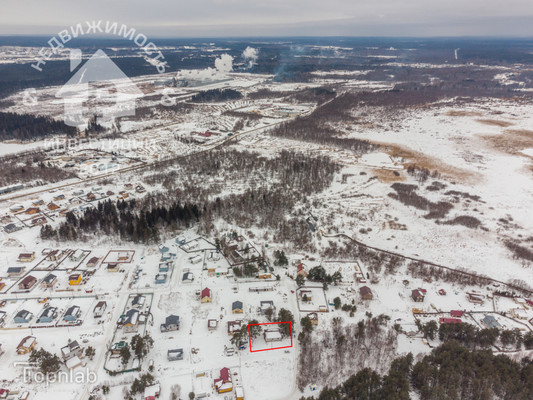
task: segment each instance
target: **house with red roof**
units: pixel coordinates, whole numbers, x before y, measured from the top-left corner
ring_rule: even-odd
[[[211,302],[212,298],[212,294],[210,289],[206,287],[201,292],[201,301],[202,303],[206,303]]]
[[[464,312],[461,310],[452,310],[450,313],[451,316],[456,318],[460,318],[463,316]]]
[[[219,378],[214,380],[214,386],[217,391],[219,394],[228,392],[232,392],[233,386],[231,378],[230,371],[228,368],[225,367],[220,370],[220,376]]]
[[[305,267],[303,263],[301,263],[297,265],[297,275],[302,276],[307,279],[308,273],[305,269]]]

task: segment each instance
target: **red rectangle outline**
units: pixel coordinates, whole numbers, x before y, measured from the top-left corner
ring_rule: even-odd
[[[285,321],[287,322],[274,322],[264,323],[252,324],[248,324],[248,330],[249,338],[250,352],[258,352],[272,350],[287,348],[289,348],[293,347],[292,323],[289,321]],[[252,350],[252,342],[250,330],[250,326],[272,325],[273,324],[286,324],[284,323],[288,323],[290,327],[290,336],[291,342],[290,346],[285,346],[270,348],[268,349]]]

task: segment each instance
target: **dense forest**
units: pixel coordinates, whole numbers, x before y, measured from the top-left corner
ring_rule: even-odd
[[[21,141],[38,139],[55,134],[64,134],[72,136],[77,133],[76,128],[68,126],[61,121],[57,121],[49,117],[39,116],[35,116],[27,114],[21,114],[0,112],[0,140],[16,139]]]
[[[149,184],[161,184],[166,190],[149,194],[141,201],[120,202],[115,205],[111,203],[88,210],[79,218],[73,215],[55,231],[49,227],[43,228],[43,238],[58,238],[62,240],[80,239],[84,235],[96,232],[103,234],[119,234],[122,239],[148,243],[156,243],[164,231],[175,231],[196,222],[200,231],[208,235],[212,234],[215,222],[221,220],[246,228],[256,226],[268,229],[275,240],[281,242],[289,242],[304,248],[310,244],[311,234],[304,210],[295,212],[296,204],[305,204],[309,195],[323,190],[330,185],[339,166],[326,157],[312,157],[298,152],[282,151],[278,156],[270,158],[249,152],[224,149],[200,154],[195,154],[183,160],[164,162],[164,168],[160,165],[153,167],[153,173],[147,180]],[[176,207],[185,208],[184,214],[189,215],[191,209],[194,218],[183,219],[169,210]]]
[[[41,227],[41,237],[44,239],[57,238],[61,240],[77,240],[81,231],[85,234],[116,234],[121,238],[135,242],[157,242],[159,238],[159,229],[171,225],[175,228],[187,229],[192,223],[197,222],[201,212],[196,205],[175,203],[167,207],[155,207],[149,211],[141,210],[135,214],[136,201],[118,201],[117,204],[108,199],[107,201],[98,203],[97,207],[87,209],[82,216],[78,217],[70,211],[66,216],[66,221],[60,225],[56,232],[48,225]]]
[[[193,96],[191,99],[192,102],[200,103],[209,102],[222,102],[227,101],[238,100],[242,98],[242,94],[238,91],[233,89],[209,89],[211,90],[202,91]]]
[[[490,350],[469,350],[453,340],[440,345],[415,364],[411,354],[398,358],[393,361],[387,374],[382,376],[368,368],[363,369],[351,376],[342,384],[336,387],[323,389],[318,398],[320,400],[407,400],[411,398],[410,392],[415,392],[420,400],[443,400],[450,399],[473,400],[493,400],[497,399],[514,400],[528,400],[533,398],[533,361],[525,357],[521,362],[515,361],[504,355],[496,355]],[[302,397],[301,400],[310,400],[314,397],[306,398]]]

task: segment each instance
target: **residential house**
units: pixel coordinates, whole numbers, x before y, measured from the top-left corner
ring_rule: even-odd
[[[179,330],[180,323],[179,316],[175,315],[170,315],[168,316],[167,316],[164,323],[160,325],[160,331],[163,332],[175,331]]]
[[[17,347],[17,354],[22,355],[30,353],[35,347],[37,342],[36,343],[36,338],[33,336],[25,336],[27,337],[23,338]]]
[[[22,228],[13,223],[8,223],[10,224],[5,225],[3,229],[5,233],[12,233],[22,229]]]
[[[169,272],[171,268],[172,264],[172,262],[171,261],[167,261],[169,262],[159,263],[159,272],[161,273],[165,272]]]
[[[211,330],[216,330],[218,326],[218,321],[215,319],[208,319],[208,330],[213,331]]]
[[[32,215],[36,214],[40,212],[40,209],[37,207],[31,207],[27,209],[26,208],[25,214],[30,215]]]
[[[145,297],[145,296],[139,294],[135,296],[134,297],[131,304],[133,308],[134,307],[140,309],[144,306],[146,298]]]
[[[302,276],[307,279],[308,273],[305,269],[305,267],[303,263],[301,263],[297,265],[297,274],[298,276]]]
[[[53,274],[48,274],[43,280],[41,283],[41,287],[45,289],[53,288],[57,281],[57,276]]]
[[[242,325],[242,321],[241,320],[237,320],[235,321],[228,321],[227,324],[227,331],[229,335],[232,335],[237,332],[240,331]]]
[[[43,311],[39,317],[37,321],[39,323],[51,323],[57,316],[57,308],[55,307],[46,307]]]
[[[18,284],[19,290],[31,290],[37,282],[37,280],[34,276],[30,275],[28,275]]]
[[[219,378],[214,380],[214,385],[215,389],[219,394],[229,392],[233,390],[232,378],[231,380],[230,370],[227,368],[222,368],[220,371],[220,376]]]
[[[79,262],[84,258],[85,254],[83,250],[79,249],[76,250],[70,254],[69,259],[70,261],[75,262]]]
[[[51,211],[53,211],[59,209],[59,206],[56,204],[52,202],[50,202],[49,204],[48,202],[47,208]]]
[[[49,261],[58,261],[63,253],[58,250],[54,250],[49,253],[48,252],[47,259]]]
[[[42,225],[47,223],[46,217],[42,216],[41,216],[31,219],[30,224],[32,226]]]
[[[120,341],[113,344],[110,349],[112,356],[119,356],[122,349],[129,346],[128,345],[127,342],[124,341]]]
[[[373,294],[371,290],[368,286],[363,286],[359,288],[359,292],[362,299],[365,300],[372,300],[373,298]]]
[[[270,342],[281,341],[282,339],[282,335],[279,329],[272,329],[270,330],[265,330],[263,334],[265,342],[269,343]]]
[[[93,310],[93,314],[94,318],[98,318],[102,317],[107,307],[107,305],[106,301],[99,301],[96,305]]]
[[[32,313],[28,311],[23,309],[18,312],[17,313],[14,318],[14,322],[17,324],[20,324],[27,323],[33,318],[33,314]]]
[[[30,252],[32,253],[23,253],[19,254],[18,259],[19,262],[27,263],[28,262],[32,262],[35,258],[35,252]]]
[[[17,277],[22,275],[25,270],[25,267],[10,267],[7,269],[7,273],[8,277]]]
[[[414,289],[416,290],[412,290],[412,294],[411,295],[412,299],[416,302],[423,302],[425,297],[425,295],[422,291],[421,289]]]
[[[118,261],[121,262],[128,262],[130,258],[129,253],[127,252],[119,252],[117,258]]]
[[[202,261],[202,256],[198,254],[189,258],[189,262],[192,264],[196,264]]]
[[[87,263],[87,267],[90,268],[94,268],[98,264],[99,258],[97,257],[92,257]]]
[[[143,399],[146,400],[154,400],[157,398],[159,398],[161,390],[160,385],[161,384],[157,383],[152,385],[148,386],[144,389]]]
[[[267,313],[272,312],[272,315],[275,311],[275,309],[274,302],[270,300],[265,300],[267,301],[260,301],[260,311],[262,315],[266,315]]]
[[[172,349],[167,351],[167,360],[169,361],[173,361],[182,360],[183,358],[183,349],[179,348],[181,349]]]
[[[129,333],[134,333],[138,331],[140,312],[136,309],[131,309],[127,311],[125,315],[125,319],[122,325],[124,332]]]
[[[307,314],[307,316],[310,320],[313,326],[314,325],[318,325],[318,313],[314,312]]]
[[[513,308],[515,309],[511,309],[510,312],[512,316],[518,319],[526,320],[528,315],[527,311],[523,308]]]
[[[63,318],[66,322],[75,322],[79,318],[81,314],[81,310],[80,307],[74,305],[68,308]]]
[[[463,316],[464,312],[461,310],[452,310],[450,313],[451,316],[455,318],[461,318]]]
[[[201,302],[203,303],[207,303],[212,301],[212,294],[210,289],[208,288],[204,288],[201,292]]]
[[[243,303],[240,301],[236,301],[232,303],[232,313],[235,314],[239,314],[243,313]]]
[[[173,253],[170,252],[162,254],[160,258],[160,262],[166,262],[171,261],[176,258],[176,253]]]
[[[69,285],[74,286],[78,285],[81,283],[82,279],[82,275],[80,274],[73,274],[69,276]]]
[[[486,315],[481,321],[481,322],[485,327],[489,329],[496,328],[498,329],[501,328],[501,324],[498,322],[494,316],[489,314],[490,315]]]
[[[61,353],[64,361],[66,361],[74,357],[78,357],[79,358],[83,357],[83,349],[76,340],[72,341],[69,340],[68,344],[65,346],[61,348]]]
[[[107,272],[118,272],[119,270],[119,264],[117,263],[107,263],[107,268],[106,266]]]
[[[484,301],[481,295],[471,293],[467,293],[467,298],[469,302],[476,304],[483,304],[484,302]]]
[[[0,309],[0,326],[2,326],[4,324],[7,314],[5,311],[1,311]]]
[[[158,284],[163,284],[167,282],[168,275],[165,273],[160,273],[155,276],[155,283]]]
[[[298,291],[298,295],[299,295],[301,301],[307,302],[312,301],[312,291],[307,289],[303,289]]]
[[[192,283],[194,280],[194,274],[191,272],[186,272],[183,274],[182,281],[185,283]]]

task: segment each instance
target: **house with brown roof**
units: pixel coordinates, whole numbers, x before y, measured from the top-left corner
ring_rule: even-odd
[[[90,268],[94,268],[98,264],[99,258],[97,257],[92,257],[87,263],[87,267]]]
[[[27,275],[18,285],[19,289],[22,290],[28,290],[32,289],[35,284],[36,284],[37,280],[34,276],[30,275]]]
[[[18,261],[26,263],[27,262],[32,262],[35,258],[35,252],[30,252],[32,253],[20,253],[18,257]]]
[[[368,286],[363,286],[359,288],[359,292],[362,299],[365,300],[372,300],[373,298],[373,294],[371,290]]]
[[[59,260],[60,256],[60,251],[58,250],[54,250],[49,253],[48,252],[47,259],[49,261],[55,261]]]
[[[38,216],[38,217],[31,219],[30,224],[33,226],[42,225],[46,223],[47,222],[46,217],[42,216]]]
[[[59,209],[59,206],[56,204],[52,202],[50,202],[49,204],[48,202],[47,208],[52,211]]]
[[[301,263],[297,265],[297,274],[298,276],[302,276],[307,279],[308,273],[305,269],[305,267],[303,263]]]
[[[30,353],[32,349],[34,349],[36,345],[36,338],[33,336],[25,336],[27,337],[23,338],[17,347],[17,354],[21,355]]]
[[[234,321],[228,321],[227,324],[227,331],[229,335],[232,335],[239,331],[241,331],[240,330],[242,326],[242,320],[236,320]]]
[[[411,295],[412,299],[416,302],[423,302],[425,297],[425,295],[422,291],[421,289],[414,289],[416,290],[412,290],[412,294]]]

